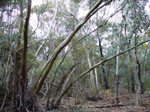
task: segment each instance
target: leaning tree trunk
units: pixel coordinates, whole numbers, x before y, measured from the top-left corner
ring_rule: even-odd
[[[85,17],[76,27],[72,33],[59,45],[53,53],[52,55],[47,62],[46,67],[47,68],[43,71],[42,76],[40,81],[39,79],[39,82],[37,86],[38,87],[34,89],[35,93],[38,94],[44,82],[44,81],[52,67],[54,62],[59,54],[65,46],[69,44],[69,43],[77,32],[78,32],[85,23],[98,11],[96,10],[99,6],[99,5],[103,3],[103,0],[99,0],[89,12]],[[109,1],[111,2],[113,0]]]

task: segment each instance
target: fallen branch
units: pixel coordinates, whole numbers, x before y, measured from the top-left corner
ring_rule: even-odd
[[[87,108],[108,108],[121,106],[126,106],[128,105],[120,104],[111,104],[113,105],[109,105],[97,106],[90,106]]]
[[[82,106],[77,106],[75,107],[82,108],[110,108],[115,107],[126,106],[128,105],[122,104],[114,104],[110,105],[106,105],[96,106],[90,106],[86,107]]]

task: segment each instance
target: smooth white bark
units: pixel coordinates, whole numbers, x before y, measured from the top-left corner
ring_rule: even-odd
[[[95,93],[95,83],[93,71],[94,70],[90,71],[90,80],[92,93]],[[91,61],[89,56],[89,52],[90,51],[86,50],[87,59],[89,67],[90,69],[92,66]]]
[[[115,90],[116,90],[115,93],[115,100],[118,105],[119,101],[118,97],[119,87],[119,56],[117,56],[116,59],[116,76],[115,85],[116,83]],[[115,54],[119,54],[120,50],[120,49],[119,45],[120,41],[119,37],[116,36],[117,40],[116,38],[117,42],[117,53]],[[117,25],[118,22],[117,17],[118,19],[117,15],[116,13],[115,20]],[[117,8],[117,1],[115,1],[115,11]],[[121,31],[120,32],[121,34]]]
[[[99,89],[98,77],[97,68],[94,69],[95,74],[95,78],[96,88],[98,91]],[[93,55],[94,65],[95,67],[95,59]]]

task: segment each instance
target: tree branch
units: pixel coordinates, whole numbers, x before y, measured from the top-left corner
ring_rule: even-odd
[[[105,59],[102,61],[101,61],[93,66],[91,68],[84,72],[80,75],[73,81],[67,86],[69,87],[66,87],[66,88],[62,93],[60,96],[59,100],[58,98],[59,103],[61,99],[73,84],[84,76],[92,70],[102,64],[116,57],[129,51],[136,48],[141,45],[145,43],[150,41],[150,40],[145,40],[147,41],[144,41],[140,43],[135,46],[121,52],[120,53],[110,57],[110,58]]]

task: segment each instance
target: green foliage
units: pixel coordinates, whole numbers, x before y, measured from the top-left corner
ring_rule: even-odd
[[[49,10],[53,8],[55,7],[55,6],[54,2],[50,1],[50,2],[39,5],[32,8],[32,12],[35,13],[39,14],[43,13],[48,9]],[[53,10],[51,10],[51,11],[52,11]]]
[[[80,0],[72,0],[76,3],[80,3],[82,1]]]
[[[1,0],[0,3],[0,8],[3,8],[13,3],[17,3],[15,2],[19,0],[17,0],[13,1],[15,0]]]
[[[88,0],[88,5],[90,9],[92,8],[97,1],[98,0]]]
[[[27,63],[30,67],[30,65],[34,66],[38,63],[35,61],[36,58],[34,53],[30,51],[28,52],[27,53],[27,58],[28,56],[27,61]]]
[[[40,74],[42,70],[42,67],[38,67],[35,71],[35,74]]]
[[[144,81],[144,88],[148,91],[150,91],[150,79],[149,81],[150,77],[149,74],[144,74],[144,79],[143,77]]]

